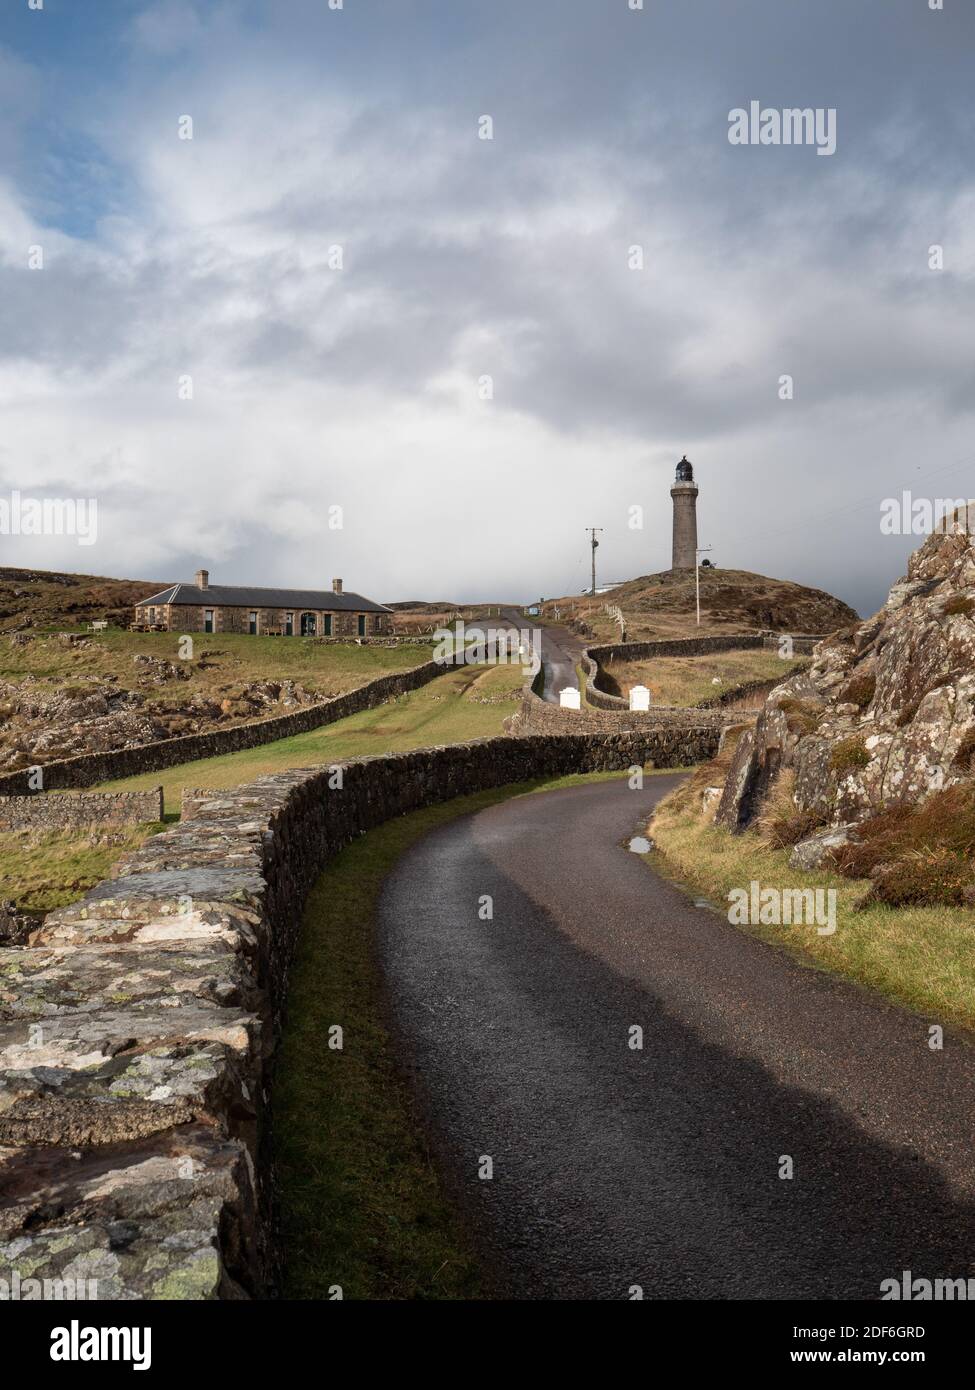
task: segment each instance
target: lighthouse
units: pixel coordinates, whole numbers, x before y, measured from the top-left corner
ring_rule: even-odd
[[[671,490],[673,505],[673,527],[672,570],[694,569],[696,565],[697,539],[696,505],[698,489],[694,481],[692,464],[684,456],[677,465],[675,482]]]

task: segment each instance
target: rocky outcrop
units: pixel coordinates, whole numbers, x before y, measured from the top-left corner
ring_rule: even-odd
[[[972,779],[972,757],[975,750],[975,551],[972,544],[975,504],[955,514],[946,533],[935,533],[911,557],[908,575],[893,586],[885,606],[878,614],[819,643],[810,668],[779,685],[770,694],[754,728],[741,736],[715,820],[730,828],[741,829],[753,820],[782,767],[792,767],[795,774],[794,799],[798,810],[814,813],[823,824],[855,824],[892,807],[916,805],[935,791]]]
[[[80,676],[52,692],[50,686],[29,675],[17,683],[0,682],[0,711],[4,718],[0,734],[0,771],[45,763],[53,759],[134,748],[169,737],[199,734],[235,721],[252,720],[321,705],[321,696],[293,681],[258,681],[217,688],[213,696],[197,691],[188,699],[179,693],[159,694],[167,687],[178,686],[191,678],[185,665],[138,654],[133,659],[137,689],[120,688],[114,675],[104,678]]]

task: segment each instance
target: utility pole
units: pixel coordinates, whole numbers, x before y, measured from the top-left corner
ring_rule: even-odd
[[[597,532],[601,532],[605,529],[601,527],[590,527],[586,530],[590,535],[591,539],[592,561],[592,573],[591,596],[596,597],[596,550],[600,543],[596,538]]]
[[[699,581],[700,567],[700,556],[713,549],[713,547],[696,548],[695,555],[696,600],[696,621],[698,628],[700,625],[700,585]]]

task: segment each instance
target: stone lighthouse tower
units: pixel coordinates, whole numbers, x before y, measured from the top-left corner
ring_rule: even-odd
[[[671,490],[673,502],[673,531],[672,570],[694,569],[696,565],[697,540],[696,505],[698,490],[693,478],[693,467],[685,456],[677,465],[675,482]]]

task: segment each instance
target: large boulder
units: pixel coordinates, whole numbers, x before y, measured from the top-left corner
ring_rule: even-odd
[[[916,805],[935,790],[972,779],[975,750],[975,551],[972,544],[975,503],[954,513],[944,530],[935,533],[912,555],[907,576],[892,587],[884,609],[866,621],[837,633],[816,646],[812,667],[773,689],[753,729],[739,741],[715,818],[726,827],[739,830],[754,821],[782,767],[794,768],[794,799],[798,810],[816,813],[823,825],[854,824],[893,806]]]

